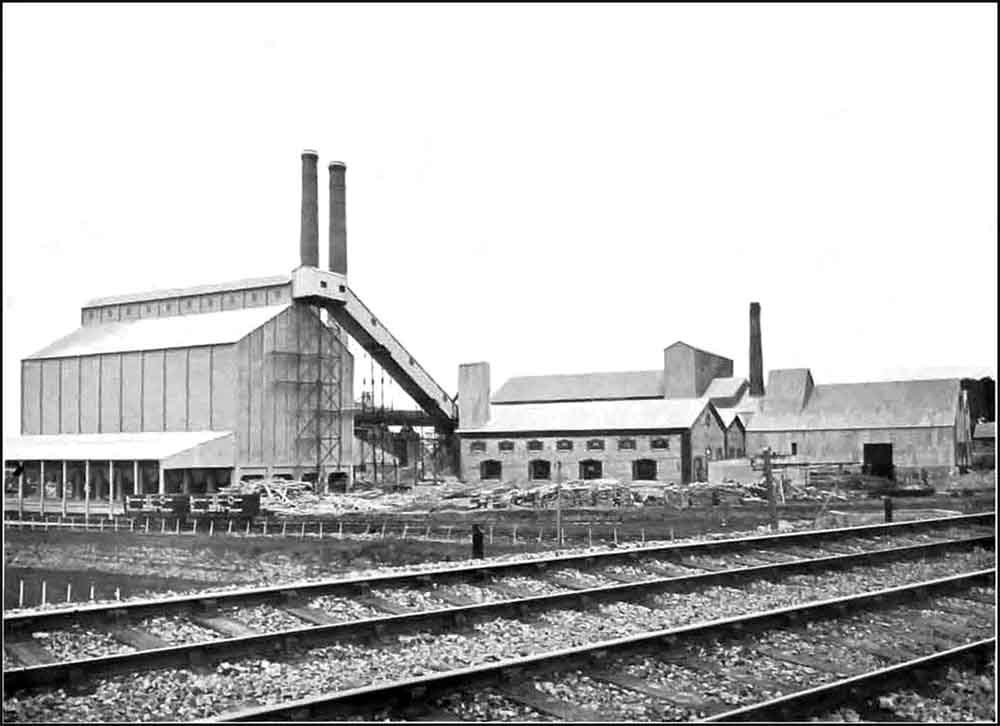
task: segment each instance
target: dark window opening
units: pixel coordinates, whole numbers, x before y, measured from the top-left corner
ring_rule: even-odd
[[[543,449],[543,442],[539,440],[530,440],[527,444],[527,449],[530,451],[539,451]]]
[[[635,439],[629,438],[619,439],[618,446],[618,450],[633,450],[636,448],[636,444]]]
[[[339,285],[339,291],[342,293],[346,292],[346,286],[342,285]]]
[[[529,462],[529,479],[534,480],[551,480],[551,465],[549,461],[543,460],[533,460]]]
[[[715,457],[718,461],[719,460],[723,459],[723,451],[721,447],[717,447],[715,450]]]
[[[791,452],[792,456],[797,455],[798,451],[797,443],[793,442],[792,444],[791,442]]]
[[[325,289],[326,287],[327,289],[327,282],[325,281],[320,281],[320,287]]]
[[[863,469],[864,473],[874,476],[886,477],[890,479],[894,479],[894,472],[892,444],[863,444]]]
[[[586,446],[587,450],[604,450],[605,446],[605,442],[601,439],[592,439],[587,441],[587,445]]]
[[[573,450],[573,442],[570,440],[563,439],[557,441],[556,448],[561,451],[568,451]]]
[[[499,443],[499,450],[502,452],[512,452],[514,449],[514,442],[512,441],[506,440]]]
[[[652,449],[669,449],[669,439],[664,437],[660,437],[651,439],[650,445]]]
[[[486,451],[486,441],[474,441],[470,443],[470,453],[482,452]]]
[[[648,459],[641,459],[632,462],[632,476],[633,480],[655,480],[657,475],[657,465],[656,461]]]
[[[193,306],[193,301],[189,300],[187,302],[187,307],[190,308]]]
[[[585,480],[598,479],[602,478],[603,470],[602,462],[596,460],[588,459],[579,462],[579,478]]]
[[[502,468],[501,462],[494,460],[482,461],[480,465],[480,478],[483,480],[498,480],[501,478]]]

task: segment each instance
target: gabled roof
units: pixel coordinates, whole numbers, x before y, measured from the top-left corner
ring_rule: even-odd
[[[742,393],[742,388],[748,384],[745,378],[739,377],[717,377],[710,383],[703,396],[711,399],[734,398]]]
[[[663,369],[657,370],[513,377],[506,381],[490,400],[496,404],[567,401],[586,401],[624,399],[664,398]]]
[[[233,343],[238,341],[290,306],[285,304],[188,315],[141,319],[125,322],[118,322],[82,327],[30,356],[26,360],[162,349]]]
[[[975,426],[974,435],[973,437],[977,439],[990,439],[995,438],[995,422],[980,422]]]
[[[789,410],[783,406],[773,407],[769,389],[759,411],[747,425],[747,431],[765,431],[922,427],[942,427],[955,425],[960,391],[959,379],[942,379],[842,384],[815,385],[803,410]]]
[[[716,410],[725,429],[728,429],[738,418],[743,423],[745,423],[744,416],[737,411],[736,408],[728,408],[716,407]]]
[[[543,403],[490,406],[490,421],[482,427],[474,429],[460,429],[459,433],[468,434],[581,431],[689,429],[710,403],[707,399],[658,399]]]
[[[86,303],[83,307],[92,307],[115,304],[150,301],[184,296],[188,296],[275,286],[290,283],[291,275],[283,275],[259,278],[249,278],[228,282],[208,284],[183,288],[174,288],[111,296],[93,299]]]

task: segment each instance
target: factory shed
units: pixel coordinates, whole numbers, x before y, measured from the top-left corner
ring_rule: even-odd
[[[943,473],[968,464],[969,418],[959,379],[922,380],[815,385],[808,369],[770,371],[766,395],[746,427],[747,449],[756,452],[766,447],[791,457],[790,463],[823,464],[860,464],[868,473],[893,477],[896,472],[910,470]]]
[[[725,444],[723,424],[709,399],[661,399],[566,401],[511,405],[490,405],[488,419],[480,426],[457,430],[462,442],[463,477],[468,481],[497,479],[516,482],[555,480],[561,474],[563,479],[617,478],[623,480],[656,480],[679,483],[703,478],[707,472],[706,455],[722,457]]]
[[[287,290],[259,288],[278,281],[277,277],[97,300],[99,313],[85,307],[82,327],[22,360],[21,436],[5,441],[4,460],[24,473],[18,483],[22,496],[32,499],[39,495],[64,501],[88,497],[95,501],[119,502],[131,493],[209,492],[242,476],[284,475],[304,478],[303,470],[322,466],[324,471],[345,479],[351,463],[351,444],[341,450],[333,435],[350,442],[353,438],[352,395],[353,360],[338,328],[325,322],[310,306],[292,301]]]

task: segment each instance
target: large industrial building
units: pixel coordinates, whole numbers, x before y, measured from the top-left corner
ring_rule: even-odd
[[[302,154],[302,206],[299,267],[283,276],[95,299],[82,307],[80,328],[21,361],[21,435],[5,440],[4,460],[22,472],[20,484],[44,482],[38,494],[42,499],[116,501],[131,493],[205,492],[243,477],[286,476],[349,486],[361,458],[355,430],[358,415],[372,417],[354,402],[354,360],[346,344],[350,334],[423,410],[418,417],[406,421],[436,428],[443,439],[451,435],[456,420],[455,403],[347,286],[344,164],[330,163],[330,270],[319,269],[317,155],[312,151]]]
[[[488,363],[465,364],[459,368],[459,430],[463,477],[470,481],[502,480],[516,482],[602,478],[683,483],[706,480],[714,463],[742,459],[768,448],[783,457],[785,465],[856,465],[873,474],[892,476],[909,471],[938,476],[969,464],[969,412],[959,379],[815,385],[808,369],[772,370],[764,385],[759,304],[750,305],[750,380],[734,377],[732,360],[677,342],[665,349],[663,369],[612,373],[594,373],[510,378],[491,396]],[[744,476],[756,477],[743,465]]]
[[[319,269],[317,154],[303,153],[300,265],[285,276],[101,298],[82,307],[80,328],[21,361],[21,435],[5,441],[4,459],[22,472],[19,483],[46,482],[37,492],[40,499],[117,501],[132,493],[204,492],[244,477],[285,476],[348,486],[376,442],[371,432],[391,424],[405,426],[394,453],[413,458],[412,426],[432,427],[441,446],[436,471],[457,471],[463,480],[513,483],[594,478],[684,483],[705,480],[721,462],[740,462],[768,446],[792,464],[857,464],[876,474],[949,472],[970,462],[970,421],[967,401],[958,379],[847,384],[815,384],[809,369],[771,370],[765,387],[758,303],[750,306],[749,378],[733,376],[733,360],[678,341],[664,349],[661,367],[641,371],[517,377],[491,392],[489,363],[460,365],[458,401],[441,388],[347,285],[344,164],[329,164],[330,233],[329,269]],[[346,343],[352,337],[422,410],[385,413],[359,407],[354,398],[354,359]]]

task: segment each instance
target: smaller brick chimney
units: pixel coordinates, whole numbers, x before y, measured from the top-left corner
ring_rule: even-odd
[[[474,429],[485,425],[489,420],[490,392],[490,368],[487,362],[459,364],[458,398],[459,420],[459,429]]]
[[[346,227],[346,166],[343,162],[335,161],[328,164],[329,175],[329,256],[328,263],[330,271],[346,276],[347,272]]]

